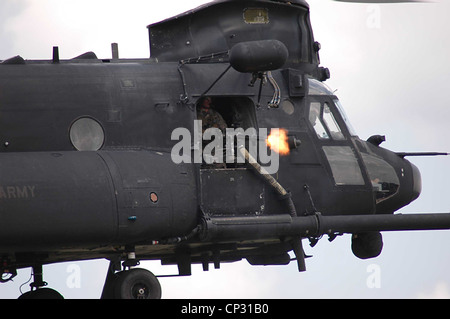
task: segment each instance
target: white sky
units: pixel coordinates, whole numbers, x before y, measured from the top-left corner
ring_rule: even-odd
[[[448,35],[450,2],[442,0],[432,3],[372,5],[338,3],[327,0],[310,0],[311,18],[316,40],[322,43],[321,57],[322,65],[330,69],[332,78],[326,82],[336,91],[359,136],[364,139],[374,134],[386,135],[387,140],[382,146],[395,151],[450,151],[450,135],[448,126],[450,95],[450,39]],[[338,237],[330,244],[325,237],[312,249],[304,239],[305,253],[314,256],[306,260],[307,272],[297,273],[295,261],[287,266],[251,267],[246,261],[223,265],[220,270],[201,271],[201,266],[193,266],[193,276],[181,278],[162,278],[163,298],[437,298],[450,298],[450,271],[449,231],[384,233],[384,250],[378,258],[364,261],[358,259],[351,253],[349,236]],[[94,51],[99,58],[111,58],[110,43],[119,42],[120,58],[144,58],[149,56],[147,25],[195,7],[208,1],[178,0],[166,1],[122,0],[1,0],[0,5],[0,59],[20,55],[26,59],[51,59],[52,46],[60,46],[60,58],[71,58],[88,51]],[[412,159],[422,172],[423,188],[421,197],[401,212],[450,212],[449,184],[450,176],[450,158]],[[107,265],[105,261],[79,262],[80,287],[71,287],[70,278],[73,263],[48,266],[44,267],[44,279],[67,298],[98,298],[101,293]],[[17,298],[19,286],[30,277],[30,269],[19,271],[14,282],[0,285],[0,298]],[[176,273],[176,267],[161,267],[158,262],[146,262],[142,264],[156,274]],[[374,273],[379,274],[379,287],[370,288]],[[28,283],[22,289],[28,291]]]

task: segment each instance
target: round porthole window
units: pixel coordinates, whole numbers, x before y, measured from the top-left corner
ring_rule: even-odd
[[[95,119],[88,117],[82,117],[73,122],[70,128],[70,138],[71,142],[75,148],[79,151],[96,151],[100,149],[103,145],[105,137],[104,131],[102,127]]]
[[[284,112],[289,115],[291,115],[293,114],[295,110],[294,105],[290,100],[285,100],[281,103],[281,107]]]

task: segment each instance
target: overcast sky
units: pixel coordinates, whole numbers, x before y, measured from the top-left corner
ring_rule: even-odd
[[[326,82],[336,92],[359,136],[364,139],[374,134],[386,135],[387,140],[382,146],[395,151],[450,151],[450,135],[448,127],[450,96],[450,24],[448,17],[450,2],[444,0],[428,3],[372,5],[339,3],[326,0],[310,0],[311,16],[315,39],[322,43],[321,64],[331,70],[331,79]],[[307,272],[298,274],[295,262],[287,266],[251,267],[246,261],[223,265],[220,270],[201,271],[201,266],[193,266],[193,276],[182,278],[162,278],[163,298],[437,298],[450,298],[450,231],[445,231],[383,233],[384,249],[378,259],[358,260],[351,252],[349,235],[336,238],[331,244],[325,237],[313,249],[304,241],[306,254],[314,256],[306,260]],[[121,58],[144,58],[149,56],[147,25],[195,7],[208,1],[178,0],[167,1],[129,0],[125,1],[111,0],[1,0],[0,5],[0,60],[20,54],[24,59],[51,59],[52,46],[60,46],[60,58],[71,58],[92,50],[101,58],[111,58],[110,44],[118,41]],[[44,266],[44,279],[67,298],[98,298],[101,293],[107,265],[106,261],[97,261]],[[450,158],[418,158],[412,161],[422,170],[423,190],[420,198],[400,211],[405,212],[450,212]],[[20,271],[14,282],[0,285],[0,298],[16,298],[19,294],[19,288],[30,276],[30,269]],[[158,262],[146,262],[142,264],[156,274],[176,273],[176,267],[161,267]],[[79,273],[79,282],[71,280]],[[27,283],[22,291],[29,290]]]

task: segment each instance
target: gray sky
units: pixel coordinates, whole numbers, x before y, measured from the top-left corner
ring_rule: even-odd
[[[450,151],[450,133],[448,126],[450,95],[450,45],[448,13],[450,9],[450,2],[442,0],[431,3],[374,5],[338,3],[327,0],[309,0],[315,39],[322,43],[321,64],[331,70],[331,79],[326,83],[335,90],[359,136],[364,139],[374,134],[386,135],[387,140],[382,146],[395,151]],[[314,256],[306,260],[307,272],[298,274],[295,262],[287,266],[252,267],[246,261],[222,265],[220,270],[201,271],[201,266],[193,266],[193,276],[181,278],[162,278],[163,298],[444,298],[450,298],[450,253],[448,247],[450,240],[450,231],[383,233],[384,249],[379,258],[362,261],[353,256],[350,247],[350,236],[340,236],[331,243],[324,237],[313,249],[304,241],[306,254]],[[61,58],[71,58],[87,51],[94,51],[101,58],[110,58],[110,43],[118,41],[121,58],[140,58],[149,57],[147,25],[187,10],[208,1],[174,0],[167,2],[136,0],[121,1],[77,0],[5,0],[0,2],[0,60],[19,54],[26,59],[51,59],[52,46],[59,45]],[[44,279],[67,298],[96,298],[100,296],[107,265],[106,261],[96,261],[44,266]],[[418,158],[412,160],[421,170],[423,182],[422,196],[401,212],[450,212],[450,204],[448,182],[450,178],[450,158]],[[19,286],[30,278],[30,269],[20,271],[14,282],[0,285],[0,298],[16,298],[19,294]],[[163,267],[157,262],[144,262],[143,265],[156,274],[176,273],[176,267]],[[28,283],[22,289],[28,291]],[[75,275],[80,281],[73,281]]]

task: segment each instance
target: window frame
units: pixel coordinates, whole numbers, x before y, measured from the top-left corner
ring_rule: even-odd
[[[307,102],[307,106],[306,110],[307,114],[306,118],[308,122],[308,124],[316,134],[316,138],[322,141],[345,141],[349,139],[348,131],[346,125],[342,121],[340,114],[336,114],[334,102],[328,98],[324,99],[323,97],[318,97],[316,98],[310,98]],[[317,129],[317,125],[313,125],[311,118],[311,108],[313,103],[319,103],[320,105],[319,115],[316,119],[316,124],[319,120],[320,126],[325,130],[326,136],[321,137]],[[329,118],[331,121],[339,131],[334,132],[330,127],[329,121],[325,120],[325,107],[327,107],[329,111]]]

